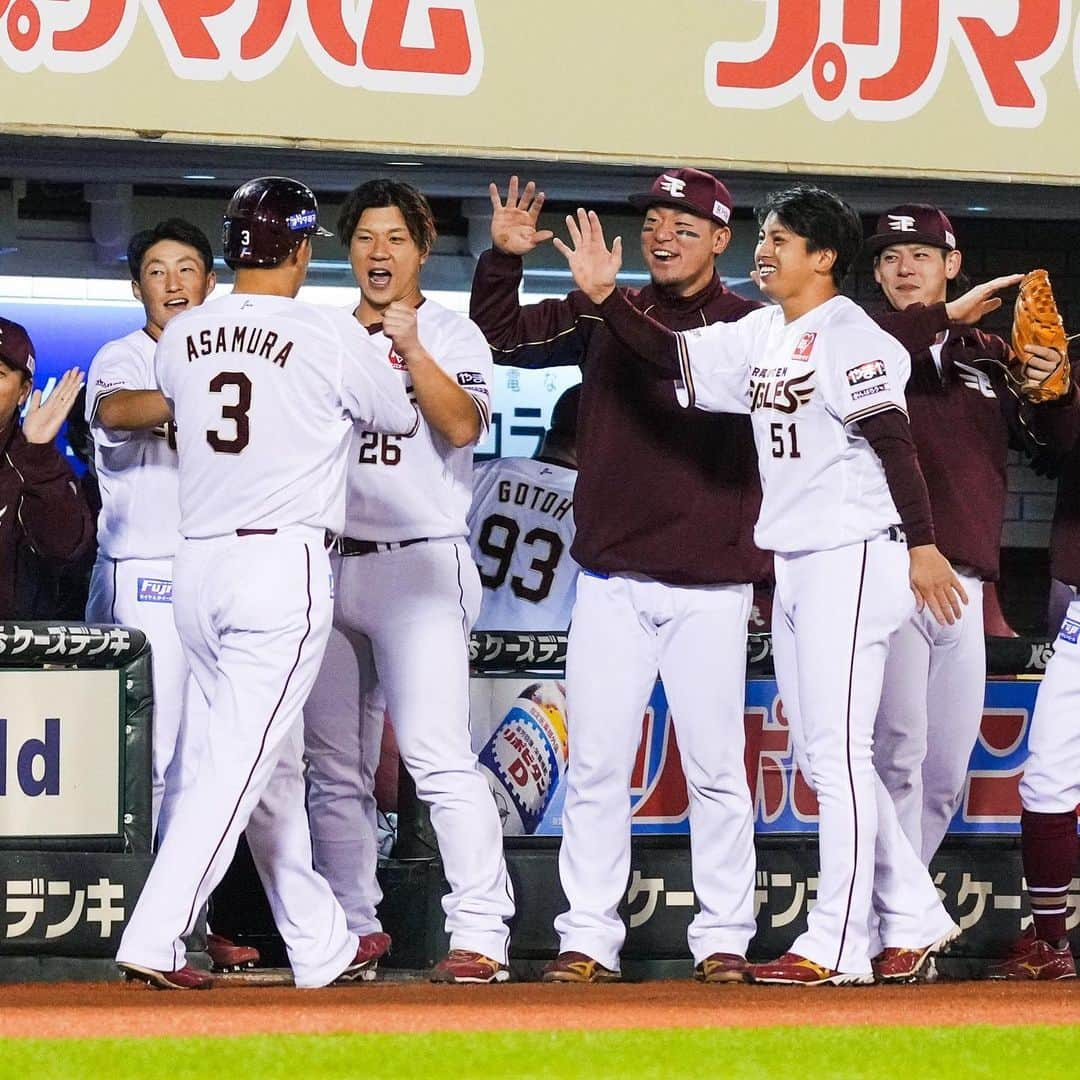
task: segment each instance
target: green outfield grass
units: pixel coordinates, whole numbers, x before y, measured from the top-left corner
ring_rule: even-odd
[[[1080,1056],[1080,1026],[994,1026],[974,1025],[948,1028],[861,1027],[461,1033],[418,1035],[338,1035],[168,1039],[0,1040],[0,1076],[29,1080],[133,1080],[197,1078],[208,1080],[258,1080],[359,1077],[365,1080],[514,1077],[541,1080],[582,1077],[600,1080],[717,1076],[732,1080],[756,1077],[855,1078],[915,1078],[1058,1076],[1074,1075]]]

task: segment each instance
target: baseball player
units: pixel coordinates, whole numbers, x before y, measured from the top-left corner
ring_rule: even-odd
[[[1077,808],[1080,803],[1080,730],[1076,721],[1080,708],[1080,532],[1080,447],[1073,449],[1061,470],[1050,548],[1052,577],[1071,586],[1072,598],[1057,635],[1036,702],[1028,737],[1029,754],[1020,784],[1023,868],[1033,924],[1015,941],[1003,961],[991,968],[990,977],[1015,981],[1054,981],[1076,977],[1076,966],[1069,944],[1067,925],[1068,906],[1078,864]]]
[[[894,806],[871,761],[873,727],[890,637],[910,614],[914,596],[943,622],[956,621],[965,591],[934,544],[929,502],[907,426],[903,390],[910,367],[906,351],[838,290],[862,241],[861,227],[855,211],[830,193],[809,186],[772,194],[758,211],[760,229],[755,261],[762,289],[776,304],[734,323],[674,334],[633,308],[613,286],[622,255],[619,239],[609,253],[595,213],[567,219],[573,248],[557,241],[581,287],[612,331],[654,369],[678,378],[677,395],[687,407],[751,414],[764,495],[755,532],[758,545],[776,551],[773,638],[777,678],[798,759],[819,798],[820,871],[817,901],[791,951],[770,963],[751,966],[757,982],[806,985],[906,981],[959,932],[940,902],[934,884],[899,826]]]
[[[322,234],[311,190],[291,179],[271,177],[252,180],[236,191],[225,214],[225,260],[236,272],[234,292],[170,319],[158,345],[155,363],[157,382],[176,418],[179,454],[180,541],[175,560],[174,610],[181,642],[209,720],[203,732],[181,731],[181,751],[199,754],[194,782],[180,792],[153,867],[121,940],[117,961],[128,976],[164,989],[206,989],[213,979],[187,965],[181,936],[191,930],[198,912],[230,864],[240,834],[244,830],[299,987],[315,987],[368,975],[372,957],[347,927],[344,914],[324,879],[313,871],[304,803],[301,715],[304,702],[318,671],[332,618],[332,582],[325,537],[343,526],[346,455],[355,419],[373,430],[405,436],[416,427],[415,410],[366,337],[346,314],[295,301],[311,259],[311,235]]]
[[[946,301],[956,300],[962,257],[951,222],[939,208],[907,203],[882,213],[866,246],[874,255],[874,273],[891,310],[877,321],[910,349],[912,374],[905,391],[913,438],[929,493],[937,543],[961,581],[970,602],[956,623],[940,625],[925,608],[903,624],[890,645],[874,739],[875,765],[895,803],[902,828],[927,866],[945,835],[963,793],[970,756],[982,719],[986,672],[982,583],[998,579],[1000,541],[1007,493],[1007,452],[1011,447],[1038,456],[1074,440],[1080,413],[1075,389],[1069,401],[1035,406],[1025,403],[1007,378],[1008,345],[1000,338],[963,325],[950,325]],[[1033,376],[1052,372],[1062,360],[1054,350],[1033,346],[1028,363]]]
[[[351,450],[345,532],[335,544],[334,630],[323,669],[305,712],[311,830],[316,867],[327,877],[347,912],[350,928],[383,953],[391,943],[377,920],[376,833],[373,787],[380,743],[382,711],[362,705],[361,695],[373,689],[363,675],[369,646],[402,759],[414,779],[418,796],[428,803],[450,892],[443,902],[451,949],[430,975],[435,982],[501,983],[507,979],[508,921],[514,909],[498,814],[469,741],[468,636],[480,604],[480,581],[468,549],[466,517],[472,492],[472,451],[489,427],[491,359],[482,336],[472,323],[421,294],[420,273],[435,240],[435,222],[426,198],[409,184],[376,179],[357,188],[345,199],[337,231],[347,249],[361,296],[354,313],[389,373],[415,399],[420,415],[420,431],[407,442],[359,423]]]
[[[203,303],[216,285],[211,244],[200,228],[180,218],[170,218],[131,236],[127,253],[133,296],[143,304],[146,320],[142,328],[102,346],[90,364],[85,412],[93,440],[94,463],[102,504],[98,519],[98,553],[92,572],[86,612],[87,621],[129,625],[144,631],[153,650],[152,831],[159,839],[167,829],[172,805],[182,787],[190,782],[194,763],[182,760],[176,752],[183,723],[199,721],[194,716],[185,719],[189,671],[173,619],[171,567],[180,535],[175,427],[154,373],[154,349],[170,319]],[[210,932],[206,944],[215,970],[224,971],[255,965],[259,952]]]
[[[78,367],[67,370],[43,404],[41,390],[32,391],[36,362],[34,346],[24,326],[0,316],[0,620],[17,616],[16,585],[20,551],[27,543],[52,562],[63,563],[75,559],[92,540],[92,523],[88,507],[76,488],[74,475],[53,442],[74,403],[83,381]],[[20,425],[17,414],[28,404],[25,418]]]
[[[535,457],[494,459],[476,467],[473,500],[468,519],[471,551],[480,573],[483,595],[475,630],[565,631],[569,625],[579,567],[570,553],[574,538],[573,494],[577,473],[576,434],[580,384],[562,393],[552,411],[550,426]]]
[[[752,809],[743,760],[746,635],[754,582],[767,576],[767,559],[751,538],[761,496],[748,418],[684,412],[673,398],[670,379],[632,361],[583,291],[522,308],[518,297],[523,257],[553,234],[536,226],[544,197],[531,181],[521,191],[514,176],[504,202],[491,184],[493,248],[481,255],[473,280],[471,314],[484,332],[499,363],[521,366],[581,365],[583,379],[578,437],[581,460],[574,501],[576,534],[571,553],[580,566],[566,664],[569,758],[559,874],[570,908],[555,920],[561,949],[542,977],[556,982],[595,982],[620,978],[619,954],[627,932],[617,910],[629,877],[631,828],[630,783],[644,713],[659,670],[668,696],[688,785],[693,881],[700,908],[687,931],[697,979],[708,982],[743,981],[746,949],[755,929]],[[649,191],[630,198],[642,215],[641,249],[652,283],[619,296],[676,331],[739,319],[758,306],[725,289],[714,263],[730,242],[731,197],[723,183],[698,169],[672,169],[656,177]]]

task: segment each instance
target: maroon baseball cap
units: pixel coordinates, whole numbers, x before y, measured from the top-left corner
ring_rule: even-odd
[[[694,168],[667,170],[655,179],[649,191],[629,196],[629,202],[636,208],[643,211],[654,205],[662,205],[688,209],[695,215],[725,226],[729,225],[734,202],[726,186],[710,174]]]
[[[25,372],[29,379],[33,381],[36,365],[33,344],[25,328],[19,324],[0,316],[0,360],[12,369]]]
[[[874,232],[865,245],[871,253],[876,254],[885,248],[897,244],[925,244],[951,251],[957,248],[954,229],[948,217],[939,208],[926,204],[904,204],[888,210],[878,218]]]

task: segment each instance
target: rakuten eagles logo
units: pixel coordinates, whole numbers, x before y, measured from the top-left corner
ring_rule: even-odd
[[[751,378],[751,387],[750,411],[754,412],[760,409],[770,409],[785,414],[791,414],[810,401],[815,387],[810,383],[813,371],[793,378]]]

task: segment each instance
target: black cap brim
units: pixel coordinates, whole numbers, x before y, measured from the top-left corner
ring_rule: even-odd
[[[906,231],[884,234],[874,234],[865,241],[864,246],[869,253],[876,254],[888,247],[894,246],[915,244],[935,247],[947,252],[956,249],[945,244],[941,238],[931,234],[915,231]]]

